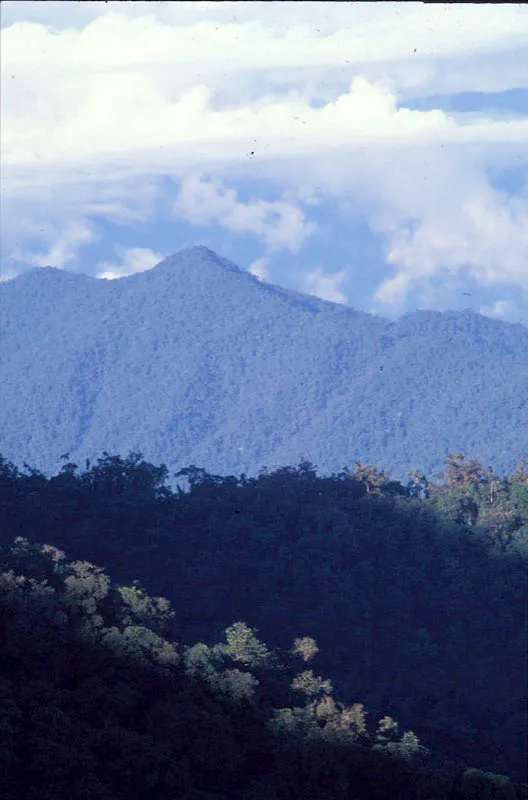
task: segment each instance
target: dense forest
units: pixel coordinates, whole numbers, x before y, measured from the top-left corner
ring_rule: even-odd
[[[214,476],[194,466],[178,472],[179,487],[170,489],[166,466],[153,466],[135,452],[125,458],[106,454],[82,470],[65,456],[61,472],[50,478],[26,464],[22,470],[0,457],[0,645],[1,769],[6,798],[205,798],[281,800],[288,798],[526,798],[526,632],[528,536],[528,472],[524,461],[506,478],[459,454],[450,455],[434,482],[415,471],[404,485],[372,466],[356,462],[353,469],[323,478],[309,462],[250,477]]]
[[[409,471],[418,468],[431,479],[451,449],[472,454],[500,474],[511,472],[528,451],[528,328],[466,310],[454,311],[417,310],[392,320],[264,283],[205,247],[191,247],[171,256],[149,271],[110,282],[51,267],[32,269],[0,285],[0,453],[18,465],[27,462],[50,476],[61,470],[60,454],[69,452],[78,464],[108,453],[139,451],[153,464],[165,463],[172,474],[188,464],[197,464],[213,474],[257,476],[262,464],[274,470],[306,459],[316,464],[321,473],[331,474],[361,458],[404,482]]]

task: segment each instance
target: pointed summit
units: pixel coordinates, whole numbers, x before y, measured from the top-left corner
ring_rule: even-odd
[[[217,253],[208,247],[202,244],[197,244],[199,245],[194,245],[183,248],[181,251],[178,251],[177,255],[194,255],[198,257],[207,258],[220,259]]]
[[[242,272],[242,270],[232,262],[224,258],[209,248],[204,245],[193,245],[185,248],[177,252],[166,257],[157,267],[168,267],[179,271],[186,270],[202,271],[204,267],[213,268],[218,266],[233,272]]]

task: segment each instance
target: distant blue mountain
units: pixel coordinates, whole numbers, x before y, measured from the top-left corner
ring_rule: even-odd
[[[62,453],[84,466],[84,459],[139,450],[151,463],[165,463],[172,472],[191,463],[218,474],[256,474],[262,466],[296,465],[305,457],[323,472],[337,471],[357,460],[374,464],[402,480],[414,468],[429,474],[441,467],[447,452],[461,451],[504,474],[528,453],[528,328],[490,319],[473,312],[414,312],[396,322],[265,284],[201,245],[171,256],[150,271],[111,282],[48,267],[31,270],[1,285],[0,404],[0,452],[19,466],[25,461],[49,474],[58,470]]]

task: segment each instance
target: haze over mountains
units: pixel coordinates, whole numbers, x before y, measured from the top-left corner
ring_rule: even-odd
[[[323,472],[337,471],[358,459],[389,471],[394,478],[404,479],[408,471],[419,469],[428,475],[441,467],[446,452],[462,451],[505,474],[528,452],[528,328],[480,316],[476,311],[452,312],[416,311],[395,322],[266,284],[201,245],[171,256],[150,271],[111,282],[48,267],[31,270],[1,285],[1,354],[0,452],[21,467],[24,461],[48,473],[56,470],[66,452],[74,462],[97,458],[105,451],[124,454],[137,449],[152,463],[165,463],[171,472],[192,464],[220,474],[256,474],[263,465],[273,468],[309,459]]]

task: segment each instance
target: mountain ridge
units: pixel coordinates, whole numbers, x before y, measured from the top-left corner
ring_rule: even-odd
[[[140,450],[149,460],[177,469],[192,463],[218,473],[255,474],[263,466],[284,466],[307,458],[324,471],[335,471],[356,460],[373,463],[399,478],[415,467],[430,475],[449,451],[460,449],[503,470],[513,469],[518,459],[528,453],[527,372],[528,332],[523,326],[492,320],[475,312],[412,311],[396,321],[266,284],[202,245],[171,255],[147,272],[111,281],[43,267],[1,284],[2,314],[0,452],[20,465],[24,460],[46,471],[57,469],[59,454],[69,451],[75,460],[100,456],[102,451]]]

